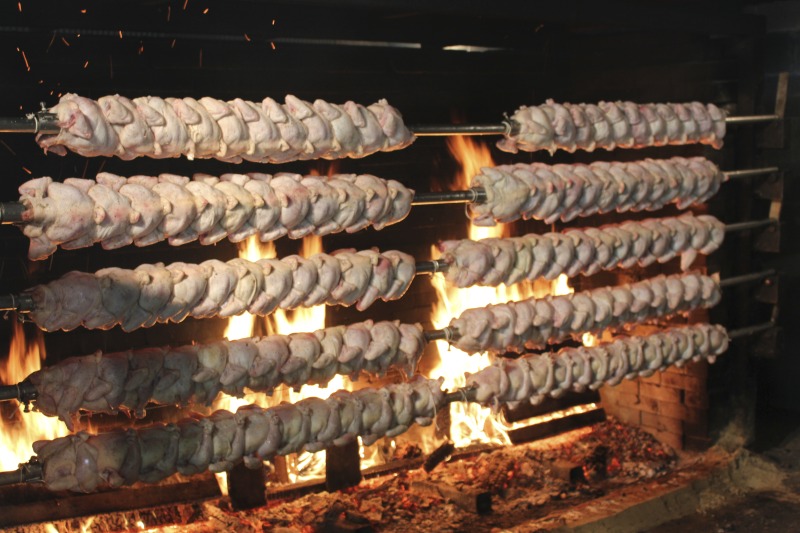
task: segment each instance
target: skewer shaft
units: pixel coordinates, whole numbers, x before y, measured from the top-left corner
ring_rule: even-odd
[[[730,339],[734,339],[743,337],[751,335],[774,328],[775,327],[775,323],[771,321],[763,323],[754,325],[741,328],[727,332]]]
[[[766,174],[770,174],[780,171],[779,167],[773,167],[765,167],[759,168],[728,171],[722,171],[728,179],[742,179]]]
[[[454,124],[422,125],[410,126],[409,129],[417,136],[450,136],[454,135],[469,136],[498,135],[507,135],[516,133],[520,126],[511,120],[497,124]],[[0,133],[44,133],[57,134],[60,130],[56,123],[56,117],[49,113],[30,114],[25,117],[0,117]],[[779,120],[781,116],[774,114],[768,115],[757,115],[726,117],[725,122],[730,125],[763,123]]]
[[[758,272],[751,273],[724,279],[719,282],[719,286],[722,288],[758,281],[773,276],[777,273],[775,269],[769,269]]]
[[[777,219],[768,218],[766,219],[742,222],[725,225],[725,233],[732,233],[774,225],[778,223]]]
[[[0,133],[42,133],[55,134],[59,133],[61,129],[57,124],[55,115],[48,113],[39,113],[35,114],[30,114],[24,117],[0,117]]]
[[[20,312],[26,312],[34,310],[34,303],[32,297],[28,294],[7,294],[5,295],[0,295],[0,311],[7,311],[12,310]]]
[[[763,115],[730,116],[725,119],[726,124],[735,125],[753,124],[760,123],[771,122],[779,120],[783,117],[779,115],[775,114],[767,114]]]
[[[471,136],[494,135],[503,135],[511,133],[519,127],[516,123],[506,122],[499,124],[484,124],[474,125],[462,124],[448,125],[444,124],[434,125],[423,125],[409,126],[409,128],[417,137],[426,136],[449,136],[454,135]]]
[[[486,199],[486,192],[481,188],[474,188],[464,191],[427,192],[420,193],[416,193],[412,202],[411,206],[442,204],[469,203],[483,203]]]

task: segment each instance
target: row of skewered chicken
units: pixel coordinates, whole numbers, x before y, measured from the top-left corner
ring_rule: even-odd
[[[449,401],[468,400],[495,407],[527,401],[537,402],[546,396],[557,397],[566,391],[617,383],[623,378],[644,375],[692,360],[712,360],[727,349],[727,333],[719,326],[696,325],[676,328],[644,337],[621,338],[611,343],[590,348],[564,349],[556,354],[529,355],[517,360],[499,360],[479,372],[467,375],[467,387],[449,398],[442,389],[442,381],[417,377],[406,383],[388,385],[379,389],[365,388],[354,392],[338,391],[326,399],[306,398],[294,404],[285,403],[267,408],[251,405],[240,407],[236,412],[218,411],[207,417],[186,418],[175,424],[158,424],[138,429],[119,429],[93,436],[85,432],[33,444],[37,463],[42,467],[42,479],[50,489],[89,492],[102,487],[117,487],[138,482],[154,483],[176,473],[189,475],[208,470],[216,472],[228,470],[240,462],[254,468],[273,456],[302,451],[315,451],[348,443],[359,437],[368,445],[380,438],[399,435],[415,423],[421,425],[431,425],[437,411]]]

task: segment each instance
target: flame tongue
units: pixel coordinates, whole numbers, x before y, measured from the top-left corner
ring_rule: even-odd
[[[32,444],[38,440],[52,439],[69,434],[65,425],[56,418],[51,418],[37,412],[20,413],[21,405],[17,402],[10,402],[6,404],[0,404],[0,467],[0,471],[7,471],[16,469],[20,463],[28,461],[33,453]],[[12,320],[12,329],[11,341],[8,351],[8,358],[4,365],[0,365],[0,384],[17,384],[33,372],[40,369],[45,357],[44,341],[41,331],[35,329],[35,338],[31,343],[26,339],[25,332],[21,323]]]
[[[467,309],[533,297],[543,297],[550,294],[565,294],[573,292],[567,282],[566,276],[562,276],[552,282],[541,280],[517,284],[509,287],[502,285],[498,287],[472,287],[464,289],[455,289],[448,286],[443,276],[431,276],[431,280],[439,301],[434,305],[432,321],[437,330],[448,326],[451,319]],[[455,402],[450,405],[450,438],[458,448],[475,443],[509,444],[507,431],[513,428],[502,423],[486,408],[466,402]],[[436,341],[441,360],[439,366],[430,372],[433,377],[444,377],[444,387],[451,390],[467,385],[464,373],[473,373],[491,364],[491,357],[487,354],[469,355],[448,345],[446,341]],[[481,168],[494,165],[488,147],[477,143],[466,137],[453,137],[447,141],[451,151],[463,168],[452,188],[468,189],[471,177],[479,172]],[[507,237],[511,235],[509,226],[501,224],[491,227],[481,227],[470,224],[468,234],[471,240]],[[439,252],[434,245],[431,252],[435,258]]]

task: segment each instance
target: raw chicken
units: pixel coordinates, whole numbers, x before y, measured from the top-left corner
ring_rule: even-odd
[[[49,112],[55,114],[61,130],[58,134],[38,134],[37,141],[45,150],[64,155],[68,149],[86,157],[115,155],[125,160],[141,156],[160,158],[185,156],[189,158],[214,158],[229,162],[249,161],[274,163],[317,158],[334,159],[348,157],[363,157],[379,151],[391,151],[405,148],[416,139],[406,127],[399,112],[383,100],[368,107],[349,102],[343,105],[331,104],[318,99],[313,105],[288,94],[285,105],[267,97],[263,102],[249,102],[239,99],[228,102],[207,97],[196,100],[192,98],[160,98],[152,96],[136,98],[132,101],[119,95],[104,96],[97,101],[66,93]]]
[[[303,176],[285,173],[274,176],[263,174],[227,174],[219,178],[198,173],[193,178],[164,174],[157,177],[139,176],[127,178],[100,172],[95,181],[71,178],[56,184],[48,176],[31,180],[19,187],[20,201],[26,208],[21,224],[23,233],[31,239],[29,259],[44,259],[53,253],[58,245],[70,249],[90,246],[98,242],[108,250],[133,243],[141,247],[165,240],[175,246],[198,240],[206,246],[227,238],[237,243],[256,233],[263,242],[287,235],[291,238],[300,238],[308,234],[325,235],[342,231],[353,232],[371,225],[378,229],[401,221],[409,213],[414,193],[398,182],[365,175]]]
[[[207,470],[214,472],[229,470],[242,461],[248,467],[259,467],[263,461],[280,454],[319,450],[351,442],[360,436],[368,443],[385,436],[395,436],[408,429],[411,424],[430,425],[438,409],[445,405],[442,379],[432,380],[418,377],[407,383],[392,384],[380,389],[364,388],[354,392],[338,391],[327,399],[307,398],[294,404],[286,403],[266,409],[252,404],[241,407],[236,412],[218,411],[205,418],[194,416],[175,423],[154,425],[133,429],[118,429],[97,435],[82,432],[48,441],[35,441],[33,448],[41,465],[43,482],[49,489],[89,492],[102,488],[125,486],[138,482],[155,483],[176,473],[191,475]]]
[[[560,104],[548,99],[545,104],[530,107],[522,106],[509,118],[516,129],[497,144],[498,148],[508,152],[548,150],[552,155],[558,149],[573,152],[577,149],[592,151],[597,148],[612,150],[616,148],[642,148],[669,144],[676,145],[699,143],[721,149],[725,130],[725,113],[713,104],[694,102],[683,104],[638,104],[631,102],[601,102],[597,105],[591,104]]]
[[[471,187],[484,189],[486,201],[468,204],[468,213],[474,224],[482,226],[492,226],[499,222],[505,223],[520,219],[534,219],[552,223],[559,219],[564,222],[598,213],[658,210],[673,202],[680,209],[705,202],[716,193],[727,177],[708,159],[675,157],[667,160],[646,160],[635,162],[596,162],[589,165],[578,164],[570,165],[559,164],[551,166],[539,163],[506,165],[482,169],[471,181]]]
[[[73,272],[49,283],[28,289],[35,305],[29,317],[47,331],[58,329],[71,330],[78,326],[107,329],[119,323],[125,331],[151,326],[157,322],[180,321],[187,317],[233,316],[246,311],[258,315],[268,314],[278,307],[286,309],[326,302],[331,305],[357,305],[362,311],[379,298],[385,301],[397,299],[404,294],[414,275],[416,266],[412,257],[401,252],[391,251],[384,255],[376,250],[342,250],[329,254],[317,254],[307,259],[297,256],[281,259],[263,259],[253,263],[240,258],[225,262],[213,259],[196,265],[177,263],[170,265],[142,265],[134,270],[107,268],[92,274]]]
[[[598,332],[606,328],[641,322],[651,318],[667,316],[698,308],[709,308],[717,304],[722,296],[719,285],[710,277],[694,273],[666,277],[660,276],[629,285],[595,289],[566,295],[537,298],[465,310],[459,317],[453,318],[449,325],[451,344],[468,353],[518,351],[544,348],[547,344],[560,342],[587,332]]]
[[[618,267],[629,268],[636,264],[646,266],[656,261],[663,263],[678,255],[682,255],[682,268],[686,271],[698,253],[709,254],[721,246],[724,236],[724,225],[714,217],[707,215],[695,216],[690,212],[679,216],[607,225],[599,228],[569,229],[561,233],[531,234],[519,237],[445,241],[438,244],[443,256],[438,260],[447,264],[446,279],[456,287],[509,285],[526,279],[531,281],[539,277],[552,280],[563,274],[572,277],[580,273],[588,275]]]
[[[592,347],[564,348],[557,352],[528,355],[515,359],[496,358],[491,366],[466,376],[467,388],[478,403],[497,409],[502,405],[514,406],[527,401],[536,405],[546,397],[557,397],[567,391],[581,392],[588,388],[594,390],[604,385],[616,386],[623,378],[633,379],[638,376],[648,377],[657,371],[662,371],[671,366],[681,366],[690,361],[707,360],[712,363],[729,348],[726,329],[719,325],[697,324],[671,328],[664,331],[641,337],[619,337],[611,342]],[[640,357],[630,358],[631,353],[638,353]]]

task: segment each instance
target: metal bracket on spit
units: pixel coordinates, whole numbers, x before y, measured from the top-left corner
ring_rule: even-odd
[[[33,121],[33,129],[32,133],[36,134],[41,133],[58,133],[61,129],[56,125],[57,119],[55,114],[49,112],[46,107],[45,102],[41,101],[40,104],[40,110],[35,113],[30,113],[26,114],[26,119],[32,121]]]
[[[774,113],[777,119],[766,126],[759,134],[759,146],[763,148],[775,148],[780,149],[785,147],[786,140],[785,111],[787,102],[789,74],[788,72],[781,72],[778,77],[776,91],[776,95]]]

